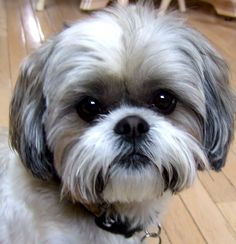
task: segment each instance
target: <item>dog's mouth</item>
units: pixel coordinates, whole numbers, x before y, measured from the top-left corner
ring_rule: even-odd
[[[148,157],[144,155],[139,153],[134,152],[130,154],[122,157],[122,158],[118,160],[114,160],[114,164],[118,164],[118,165],[127,169],[134,170],[135,170],[139,169],[148,165],[150,165],[151,161]]]
[[[142,154],[138,153],[131,153],[120,158],[116,158],[112,163],[110,167],[114,166],[118,167],[117,166],[123,169],[131,171],[140,170],[145,167],[146,167],[151,164],[151,160],[146,156]],[[100,194],[103,190],[107,183],[109,176],[109,174],[107,174],[105,178],[103,177],[102,176],[102,172],[100,171],[96,179],[96,187],[95,187],[98,194]]]

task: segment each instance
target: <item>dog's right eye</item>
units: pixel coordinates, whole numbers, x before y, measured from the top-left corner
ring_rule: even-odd
[[[177,100],[175,96],[167,90],[161,89],[157,91],[153,100],[153,104],[158,112],[165,115],[171,114],[175,109],[176,108]]]
[[[94,120],[98,115],[102,113],[102,109],[101,105],[98,100],[92,97],[84,97],[76,106],[76,110],[81,119],[82,119],[87,122],[90,122]]]

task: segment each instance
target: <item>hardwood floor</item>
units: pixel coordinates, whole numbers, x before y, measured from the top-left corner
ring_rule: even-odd
[[[234,142],[231,148],[225,168],[219,173],[212,172],[208,173],[199,173],[199,179],[192,188],[174,197],[170,205],[170,209],[167,213],[164,219],[162,238],[163,244],[200,244],[204,243],[221,244],[236,244],[236,142]],[[89,14],[81,13],[78,7],[80,3],[76,0],[47,0],[47,7],[45,11],[39,12],[34,11],[36,0],[0,0],[0,107],[0,126],[8,127],[8,107],[13,88],[17,77],[19,66],[25,56],[41,45],[43,41],[63,29],[63,23],[73,21],[78,19],[85,18]],[[187,12],[184,16],[188,18],[188,22],[205,35],[213,42],[229,62],[232,74],[232,85],[236,90],[236,20],[230,21],[226,21],[221,17],[215,15],[211,8],[204,4],[187,6]],[[149,243],[156,244],[156,239],[150,240]]]

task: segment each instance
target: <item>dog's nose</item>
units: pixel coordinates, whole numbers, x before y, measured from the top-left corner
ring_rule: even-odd
[[[120,120],[116,125],[114,129],[115,133],[121,135],[122,135],[128,138],[136,138],[141,136],[145,134],[149,131],[149,125],[145,120],[138,116],[134,115],[130,116],[128,116]]]

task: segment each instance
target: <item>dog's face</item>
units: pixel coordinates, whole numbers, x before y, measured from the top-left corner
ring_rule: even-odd
[[[11,107],[11,120],[10,131],[12,145],[18,152],[24,164],[37,176],[43,179],[48,179],[53,175],[58,175],[62,184],[62,194],[70,195],[71,199],[89,204],[116,203],[139,203],[161,198],[166,191],[177,192],[191,185],[199,168],[204,169],[210,166],[218,171],[224,164],[227,151],[233,134],[234,100],[228,84],[228,70],[224,61],[200,34],[183,24],[182,21],[172,16],[161,16],[145,7],[132,6],[125,9],[118,8],[99,14],[88,20],[74,25],[46,43],[26,60],[17,84]]]

